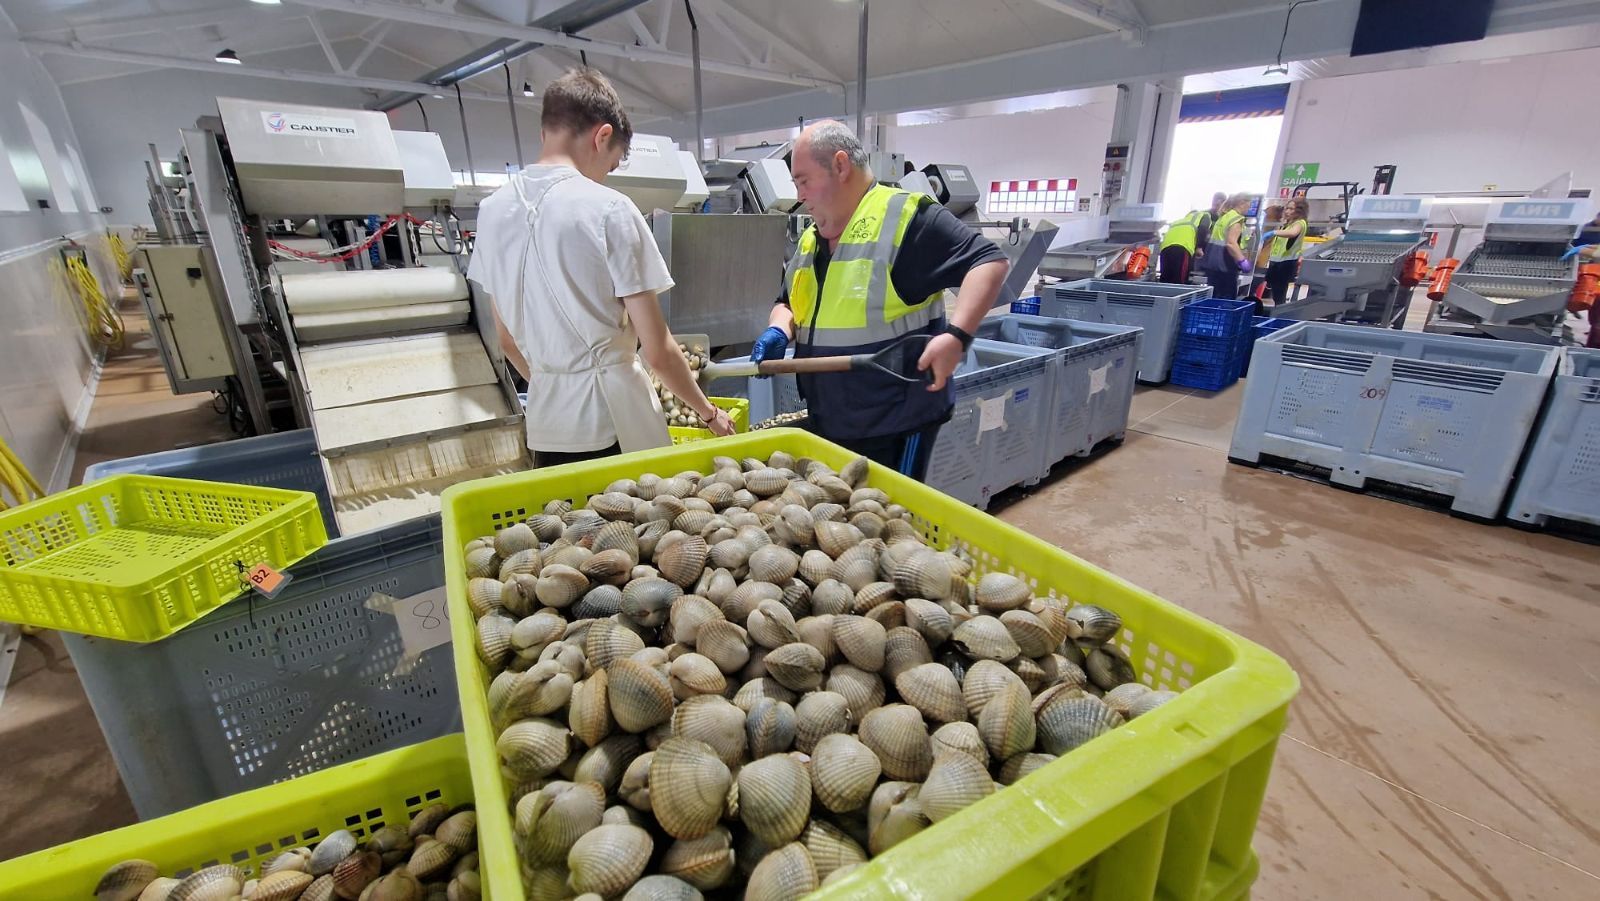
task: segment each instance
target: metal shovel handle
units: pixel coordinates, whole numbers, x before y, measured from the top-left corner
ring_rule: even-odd
[[[747,361],[713,363],[699,370],[701,381],[709,381],[715,378],[802,373],[819,373],[874,370],[909,384],[931,381],[931,371],[920,372],[915,376],[907,376],[889,364],[903,359],[902,354],[913,351],[919,356],[932,336],[924,334],[904,336],[874,353],[817,357],[802,357],[767,360],[758,364]]]

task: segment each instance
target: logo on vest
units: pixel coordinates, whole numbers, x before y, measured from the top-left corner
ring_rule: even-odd
[[[869,215],[859,219],[851,226],[843,237],[847,240],[854,242],[863,242],[871,240],[878,227],[878,217]]]

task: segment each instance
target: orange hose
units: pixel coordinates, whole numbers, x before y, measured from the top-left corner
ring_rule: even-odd
[[[1581,263],[1567,309],[1572,312],[1580,312],[1593,306],[1600,295],[1600,263]]]
[[[1147,270],[1150,257],[1150,251],[1148,247],[1139,247],[1132,251],[1126,267],[1126,274],[1129,279],[1137,279],[1142,277]]]
[[[1441,300],[1447,294],[1453,273],[1460,264],[1459,260],[1452,258],[1447,258],[1439,263],[1434,269],[1430,286],[1427,295],[1431,300]]]

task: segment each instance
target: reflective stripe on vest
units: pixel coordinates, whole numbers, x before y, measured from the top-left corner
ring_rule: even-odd
[[[1242,222],[1245,217],[1237,211],[1230,209],[1222,213],[1212,227],[1210,238],[1210,242],[1226,246],[1228,230],[1236,223]]]
[[[1307,226],[1306,220],[1300,219],[1288,224],[1285,228],[1292,228],[1298,224],[1301,232],[1292,239],[1293,246],[1291,250],[1291,239],[1275,235],[1270,244],[1270,259],[1277,260],[1293,259],[1298,258]]]
[[[1170,246],[1180,246],[1192,255],[1195,251],[1198,237],[1198,229],[1207,213],[1196,210],[1170,224],[1164,236],[1160,249],[1165,249]]]
[[[831,252],[826,278],[819,299],[814,265],[818,236],[814,225],[804,232],[786,270],[790,304],[797,322],[797,337],[804,328],[803,342],[827,346],[857,346],[884,342],[924,327],[943,314],[942,291],[913,304],[899,297],[892,282],[892,266],[906,230],[925,197],[898,189],[877,185],[864,196]]]

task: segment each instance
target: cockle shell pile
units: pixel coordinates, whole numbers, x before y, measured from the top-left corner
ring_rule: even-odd
[[[1113,610],[1035,594],[1025,580],[1005,573],[976,574],[967,558],[926,546],[906,509],[866,482],[870,464],[859,457],[837,472],[819,462],[778,452],[766,460],[716,457],[712,471],[617,480],[576,509],[566,500],[465,546],[468,603],[476,619],[477,653],[489,672],[487,703],[511,803],[525,888],[532,901],[589,894],[629,900],[714,897],[794,899],[843,877],[867,860],[1175,695],[1143,686],[1114,640],[1122,624]]]
[[[651,377],[652,386],[658,394],[668,427],[686,427],[703,428],[705,424],[697,413],[691,407],[680,401],[652,372]],[[710,360],[705,347],[699,344],[687,345],[679,342],[678,348],[685,358],[691,371],[698,379],[698,373]]]
[[[123,861],[107,870],[94,889],[95,901],[478,901],[482,894],[477,851],[477,815],[470,806],[452,808],[440,803],[423,808],[405,825],[385,824],[359,841],[350,831],[341,829],[323,836],[314,846],[289,848],[264,861],[254,876],[237,864],[212,865],[179,878],[161,876],[156,863],[138,859]]]

